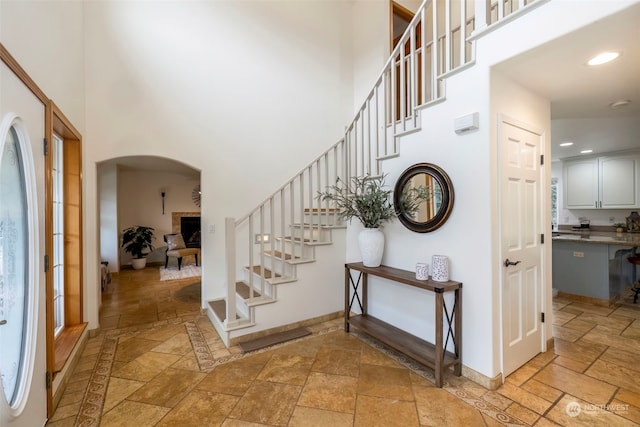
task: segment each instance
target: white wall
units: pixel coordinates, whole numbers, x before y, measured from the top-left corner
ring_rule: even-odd
[[[202,171],[202,228],[216,227],[215,234],[203,234],[203,293],[206,300],[223,294],[224,272],[224,218],[244,215],[300,169],[341,137],[343,127],[351,114],[352,98],[350,64],[351,47],[350,10],[344,2],[89,2],[85,4],[85,28],[87,107],[86,158],[91,164],[115,157],[135,155],[153,155],[175,159]],[[95,166],[85,171],[87,216],[94,215],[96,175]],[[89,246],[88,254],[97,253]]]
[[[118,190],[117,181],[118,183],[117,169],[115,164],[104,164],[98,167],[99,218],[100,238],[100,260],[109,262],[108,267],[111,272],[119,271],[118,249],[119,243],[118,239],[119,235],[118,226]]]
[[[191,197],[192,191],[200,182],[192,176],[185,176],[180,174],[164,172],[156,172],[120,169],[118,173],[118,200],[117,204],[118,214],[118,237],[120,243],[121,231],[129,226],[136,225],[148,226],[154,228],[154,250],[148,257],[148,262],[165,262],[165,245],[162,235],[172,233],[172,212],[200,212],[200,208],[193,203]],[[131,255],[120,250],[120,265],[131,265]],[[165,214],[162,213],[161,191],[165,191]]]
[[[0,41],[48,97],[53,100],[77,129],[82,133],[84,129],[85,119],[83,31],[83,3],[77,0],[63,1],[1,0],[0,5]]]

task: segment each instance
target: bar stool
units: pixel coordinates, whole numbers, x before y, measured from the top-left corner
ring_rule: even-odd
[[[640,265],[640,255],[636,255],[628,257],[627,259],[630,263],[634,264],[634,271],[633,278],[634,276],[634,281],[632,284],[631,290],[634,292],[634,296],[633,301],[636,304],[638,300],[638,296],[640,292],[640,281],[636,281],[635,279],[636,275],[636,271],[635,270],[636,266]]]

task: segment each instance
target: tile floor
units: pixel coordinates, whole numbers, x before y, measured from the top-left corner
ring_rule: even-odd
[[[226,348],[199,309],[198,278],[160,282],[157,268],[147,268],[141,271],[123,270],[104,293],[101,317],[103,333],[89,340],[49,426],[310,426],[478,426],[515,425],[640,426],[640,308],[627,304],[606,308],[560,299],[554,300],[554,350],[539,355],[508,377],[499,390],[489,391],[467,379],[448,374],[445,388],[434,388],[430,369],[423,369],[370,340],[342,332],[341,318],[311,327],[313,336],[244,356],[237,347]]]

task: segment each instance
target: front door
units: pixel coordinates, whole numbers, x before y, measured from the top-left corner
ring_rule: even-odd
[[[0,61],[0,379],[0,425],[4,427],[27,427],[44,425],[47,414],[47,390],[46,386],[45,281],[43,270],[44,238],[44,164],[43,147],[45,108],[43,102],[31,92],[4,62]]]
[[[540,133],[529,130],[515,121],[502,117],[500,121],[501,193],[501,233],[502,303],[503,375],[507,376],[540,352],[542,348],[542,325],[541,321],[542,259],[543,254],[541,240],[543,211],[541,154],[542,138]]]

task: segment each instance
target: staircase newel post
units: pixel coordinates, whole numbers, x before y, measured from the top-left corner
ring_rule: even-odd
[[[225,218],[225,255],[227,276],[226,305],[226,314],[225,325],[228,326],[234,323],[236,316],[236,294],[235,290],[236,276],[236,233],[235,218]]]

